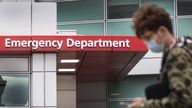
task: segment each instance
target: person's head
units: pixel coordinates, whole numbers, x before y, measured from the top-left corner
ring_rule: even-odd
[[[148,44],[152,40],[153,45],[154,43],[157,45],[162,46],[162,48],[167,45],[172,37],[173,39],[173,32],[172,23],[169,14],[162,8],[154,4],[144,4],[134,13],[133,18],[133,23],[134,23],[133,27],[135,31],[137,37],[139,37],[140,39],[144,39]],[[157,52],[159,51],[155,51],[153,52]],[[150,45],[149,46],[150,48]]]

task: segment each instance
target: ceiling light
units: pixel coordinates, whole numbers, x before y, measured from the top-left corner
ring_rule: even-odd
[[[62,58],[61,63],[78,63],[79,61],[79,59],[63,59]]]
[[[77,70],[73,68],[70,69],[58,69],[59,72],[75,72]]]

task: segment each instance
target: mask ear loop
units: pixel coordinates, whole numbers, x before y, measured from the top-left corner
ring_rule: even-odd
[[[171,45],[170,43],[169,49],[173,48],[176,44],[176,40],[174,40],[176,39],[172,40]]]

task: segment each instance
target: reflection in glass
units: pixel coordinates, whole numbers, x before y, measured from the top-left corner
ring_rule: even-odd
[[[164,9],[170,14],[168,15],[174,16],[174,0],[142,0],[142,4],[149,3],[153,3],[158,5]]]
[[[192,7],[191,9],[192,5],[192,1],[190,0],[178,0],[178,4],[177,2],[178,8],[178,15],[192,15]]]
[[[131,18],[134,12],[138,9],[139,5],[139,1],[137,0],[108,0],[108,19],[112,19],[127,18]]]
[[[20,76],[16,75],[18,76],[9,75],[7,76],[1,75],[0,78],[0,106],[28,106],[29,94],[29,85],[28,76]]]
[[[104,4],[103,0],[64,0],[67,2],[61,2],[57,3],[57,21],[60,22],[76,21],[91,20],[102,20],[104,17],[104,9],[103,2]]]
[[[115,36],[135,36],[135,33],[133,29],[132,30],[132,25],[133,25],[131,21],[124,21],[122,22],[108,22],[107,25],[107,29],[108,35]]]

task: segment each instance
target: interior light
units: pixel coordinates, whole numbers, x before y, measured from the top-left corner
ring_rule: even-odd
[[[79,61],[79,59],[63,59],[62,58],[61,63],[78,63]]]
[[[77,70],[73,68],[70,69],[58,69],[59,72],[75,72]]]

